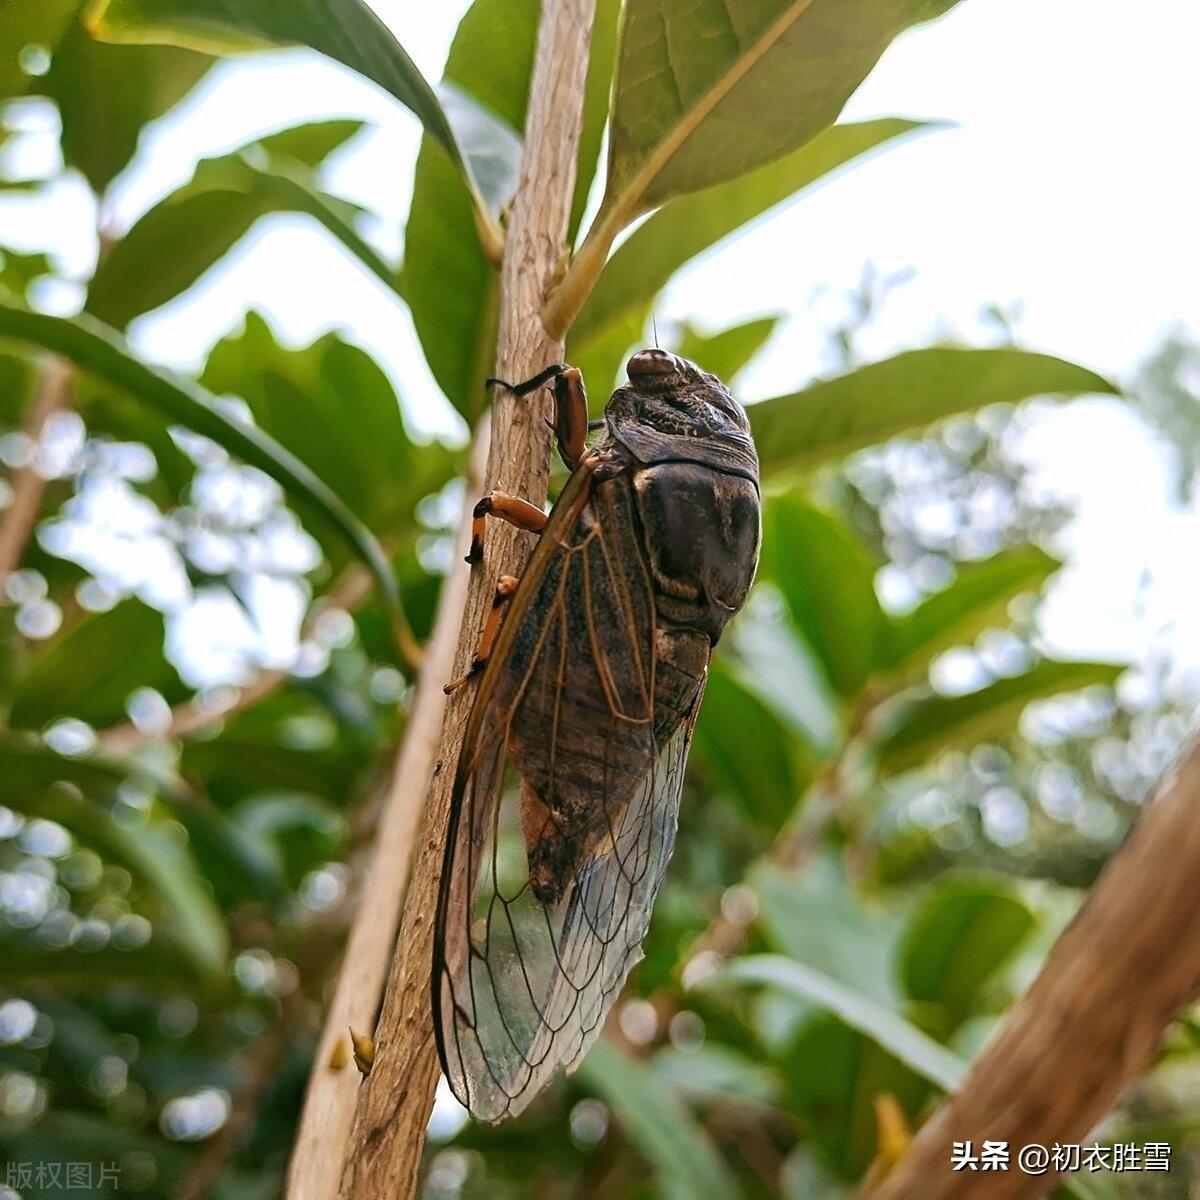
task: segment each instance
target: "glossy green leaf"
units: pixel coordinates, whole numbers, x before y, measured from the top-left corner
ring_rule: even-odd
[[[803,963],[778,955],[753,955],[733,960],[714,977],[709,986],[727,982],[761,985],[776,988],[834,1015],[846,1025],[868,1037],[927,1081],[944,1090],[954,1090],[965,1072],[966,1066],[959,1058],[897,1013],[886,1008],[870,997]]]
[[[474,235],[471,209],[455,180],[452,164],[438,145],[428,137],[422,140],[414,177],[413,194],[405,233],[406,255],[403,280],[414,323],[432,373],[451,402],[472,424],[488,401],[483,381],[492,373],[497,331],[498,277]],[[524,126],[539,9],[538,0],[476,0],[461,20],[450,49],[444,80],[473,96],[516,135]]]
[[[735,799],[747,819],[766,832],[775,832],[793,811],[812,773],[802,764],[796,739],[782,719],[718,659],[709,670],[702,710],[696,728],[692,753],[699,768]]]
[[[375,538],[342,501],[307,465],[259,429],[234,418],[214,397],[192,381],[141,362],[116,332],[84,315],[69,319],[34,312],[0,300],[0,337],[12,337],[58,353],[111,384],[128,390],[166,417],[212,439],[232,453],[276,479],[292,498],[304,503],[333,526],[371,570],[396,621],[403,623],[397,583],[387,558]]]
[[[614,251],[572,328],[572,337],[579,346],[589,342],[625,313],[651,300],[681,267],[750,222],[758,218],[875,149],[923,127],[919,122],[895,118],[834,126],[817,136],[811,144],[745,177],[672,202],[644,222]]]
[[[72,22],[54,51],[51,68],[44,81],[45,92],[56,102],[62,122],[61,139],[64,162],[80,170],[96,192],[100,194],[133,157],[143,127],[181,99],[210,67],[209,57],[173,47],[111,46],[94,41],[78,22]]]
[[[92,797],[94,792],[110,792],[127,777],[123,767],[97,759],[68,759],[34,743],[7,737],[0,742],[0,802],[23,814],[55,821],[90,845],[125,866],[138,878],[144,879],[169,910],[177,937],[197,968],[211,974],[223,970],[228,944],[224,922],[190,852],[152,823],[133,828],[114,820],[109,810]]]
[[[187,692],[163,653],[164,627],[162,615],[135,599],[126,600],[107,612],[90,616],[38,650],[26,663],[16,679],[9,722],[13,728],[39,728],[60,716],[73,716],[99,729],[127,721],[125,703],[131,693],[142,686],[158,690],[170,704],[180,701]]]
[[[777,584],[784,596],[795,625],[822,664],[831,686],[844,697],[854,695],[862,686],[871,672],[884,619],[874,590],[873,571],[863,549],[848,527],[837,517],[818,508],[796,492],[774,499],[767,509],[764,536],[763,573]]]
[[[845,102],[898,32],[931,14],[930,0],[763,0],[751,5],[729,5],[723,0],[627,0],[614,93],[608,181],[603,211],[624,223],[671,198],[731,180],[799,148],[833,123]],[[938,0],[937,11],[944,11],[951,3]]]
[[[925,427],[947,417],[995,403],[1012,403],[1040,395],[1116,394],[1115,385],[1087,369],[1055,357],[1012,348],[976,349],[956,347],[938,347],[905,352],[886,360],[864,366],[835,379],[813,383],[802,391],[752,405],[749,412],[764,476],[789,470],[808,469],[912,429]]]
[[[1006,608],[1017,595],[1039,589],[1062,563],[1035,546],[1015,546],[980,562],[956,564],[954,580],[945,588],[929,596],[907,615],[887,622],[879,645],[878,664],[888,670],[901,671],[921,667],[951,645],[968,643],[989,624],[1006,623]]]
[[[619,1050],[603,1037],[594,1045],[579,1070],[580,1077],[606,1100],[621,1124],[624,1133],[654,1167],[665,1193],[680,1200],[732,1200],[742,1194],[740,1186],[700,1125],[669,1084],[658,1078],[650,1068]]]
[[[676,348],[677,353],[694,362],[729,385],[770,339],[778,323],[778,317],[764,317],[745,322],[711,334],[702,333],[686,324]]]
[[[1006,964],[1029,936],[1035,925],[1034,914],[1013,889],[1000,879],[970,878],[948,880],[935,886],[908,919],[898,956],[897,970],[903,989],[911,999],[941,1007],[955,1026],[973,1012],[981,988]]]
[[[122,42],[156,42],[202,49],[209,53],[220,54],[277,45],[304,45],[348,67],[380,86],[412,111],[421,121],[427,136],[440,144],[466,188],[473,214],[473,224],[489,253],[497,258],[503,243],[494,212],[490,212],[447,114],[437,96],[392,32],[363,0],[201,0],[90,0],[86,18],[89,29],[101,39]]]
[[[232,248],[260,217],[272,212],[293,211],[313,217],[390,290],[397,287],[395,272],[354,230],[357,209],[319,191],[308,169],[356,132],[360,123],[339,121],[286,130],[223,157],[201,161],[191,180],[144,213],[101,261],[90,287],[87,310],[106,322],[122,329],[130,320],[165,303],[182,293]],[[300,156],[318,156],[312,164]]]
[[[1109,663],[1043,660],[1022,675],[1000,680],[974,692],[958,696],[946,696],[927,693],[911,700],[899,702],[881,734],[877,748],[879,770],[887,775],[919,765],[946,749],[977,744],[1013,731],[1024,708],[1033,700],[1094,685],[1111,686],[1126,668]]]
[[[417,115],[428,132],[456,155],[455,139],[436,96],[400,43],[367,5],[357,0],[328,0],[322,3],[291,0],[91,0],[85,19],[92,36],[107,42],[174,45],[217,55],[280,45],[306,45],[374,81]]]

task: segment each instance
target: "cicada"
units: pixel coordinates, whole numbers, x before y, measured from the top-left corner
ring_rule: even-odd
[[[558,449],[572,473],[549,514],[526,501],[494,492],[476,505],[470,562],[480,561],[486,517],[499,516],[541,535],[520,581],[504,576],[470,671],[447,690],[479,676],[454,783],[436,917],[432,987],[436,1037],[442,1067],[454,1093],[478,1120],[498,1121],[522,1111],[559,1069],[574,1070],[588,1050],[641,951],[641,946],[674,843],[685,763],[713,648],[745,600],[756,569],[761,527],[758,460],[745,411],[719,379],[686,360],[660,349],[644,349],[630,357],[627,383],[612,394],[602,421],[589,424],[581,372],[560,362],[517,386],[489,380],[521,396],[552,386]],[[590,428],[603,429],[594,446],[586,446]]]

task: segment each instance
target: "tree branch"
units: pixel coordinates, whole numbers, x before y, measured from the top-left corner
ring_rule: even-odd
[[[467,592],[468,573],[456,569],[444,583],[424,663],[401,746],[396,755],[367,878],[359,898],[311,1072],[289,1167],[286,1194],[290,1200],[326,1200],[336,1194],[347,1150],[360,1081],[349,1054],[349,1027],[366,1032],[374,1027],[393,949],[421,812],[430,783],[445,706],[442,684],[451,677],[456,643]],[[455,560],[461,560],[469,544],[471,512],[482,472],[479,453],[473,454]]]
[[[344,1200],[401,1200],[414,1194],[438,1075],[430,1012],[432,925],[455,766],[473,690],[464,687],[448,703],[399,938],[375,1038],[376,1062],[362,1089],[341,1189]],[[525,135],[525,152],[506,242],[502,271],[497,375],[515,380],[527,377],[564,354],[562,342],[551,339],[542,327],[539,313],[548,287],[565,254],[595,0],[543,0]],[[493,401],[491,444],[485,486],[536,499],[546,494],[549,469],[548,398],[500,396]],[[456,653],[456,667],[465,669],[501,573],[518,574],[529,553],[531,536],[504,526],[490,530],[483,569],[473,572]]]
[[[1194,738],[1161,781],[1127,842],[1106,867],[1081,910],[1056,943],[1036,980],[973,1064],[958,1093],[946,1099],[921,1129],[893,1171],[869,1195],[871,1200],[998,1200],[1043,1196],[1055,1186],[1057,1175],[1029,1176],[1015,1167],[1016,1152],[1026,1144],[1081,1143],[1149,1062],[1169,1021],[1200,989],[1200,906],[1196,898],[1200,873],[1200,737]],[[1015,1165],[1008,1172],[953,1172],[950,1165],[952,1143],[971,1140],[977,1148],[985,1138],[1009,1143]]]
[[[0,524],[0,586],[19,565],[36,523],[47,481],[39,470],[35,460],[13,472],[10,482],[12,498]],[[32,405],[25,421],[24,432],[32,441],[35,451],[48,420],[68,403],[72,370],[65,360],[50,356],[45,362]]]

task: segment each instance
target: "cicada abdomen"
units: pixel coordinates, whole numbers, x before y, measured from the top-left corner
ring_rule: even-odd
[[[582,1059],[635,962],[673,846],[685,761],[713,646],[745,600],[757,562],[760,522],[757,460],[744,411],[717,378],[662,350],[643,350],[631,358],[628,384],[614,393],[606,409],[604,433],[592,449],[583,446],[587,406],[578,372],[559,363],[515,392],[554,381],[560,450],[575,469],[550,514],[525,573],[509,594],[503,622],[486,630],[473,672],[481,675],[457,768],[436,921],[433,990],[435,1025],[442,1066],[457,1097],[479,1119],[495,1121],[519,1112],[561,1067],[571,1071]],[[542,525],[531,506],[494,493],[476,512],[514,517],[528,529]]]

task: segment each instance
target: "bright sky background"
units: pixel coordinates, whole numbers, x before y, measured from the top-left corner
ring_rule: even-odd
[[[1200,99],[1194,49],[1200,42],[1200,7],[1171,0],[1145,0],[1134,8],[1107,0],[964,0],[947,18],[909,34],[891,49],[845,110],[852,119],[897,114],[955,122],[955,127],[913,139],[842,176],[693,267],[664,299],[659,321],[685,317],[715,329],[763,312],[790,315],[743,387],[748,399],[784,391],[826,371],[822,336],[869,259],[886,272],[913,266],[917,277],[892,298],[866,346],[873,357],[940,337],[986,338],[977,315],[986,304],[1020,305],[1019,339],[1024,345],[1070,357],[1124,381],[1169,328],[1181,326],[1200,336],[1200,241],[1196,237],[1195,121]],[[1047,639],[1061,654],[1130,657],[1165,639],[1187,664],[1200,664],[1200,512],[1175,509],[1161,446],[1119,406],[1096,400],[1069,404],[1047,415],[1026,439],[1026,452],[1046,481],[1078,506],[1063,547],[1071,559],[1046,608]],[[417,120],[369,85],[307,53],[288,52],[220,65],[180,110],[147,133],[139,159],[118,185],[109,218],[121,225],[188,176],[197,157],[223,151],[265,130],[329,115],[364,115],[375,129],[332,159],[327,185],[384,215],[371,237],[388,253],[397,253],[419,133]],[[456,423],[424,367],[407,316],[390,297],[306,220],[279,217],[262,222],[227,263],[176,302],[136,323],[131,334],[147,355],[182,366],[194,366],[248,306],[264,309],[287,338],[307,339],[333,326],[373,351],[390,370],[418,427],[451,431]],[[35,223],[25,200],[0,207],[1,241],[60,247],[67,269],[86,270],[94,250],[84,234],[93,221],[82,186],[66,184]],[[373,0],[428,77],[437,80],[463,3]]]

